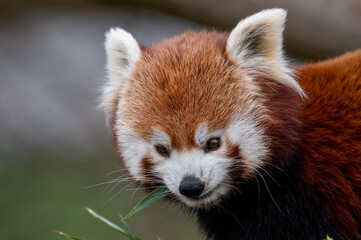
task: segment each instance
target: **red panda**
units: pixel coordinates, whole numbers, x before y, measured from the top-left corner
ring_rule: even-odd
[[[361,50],[334,59],[293,69],[288,67],[282,51],[283,31],[286,14],[284,9],[268,9],[241,20],[231,33],[206,32],[189,32],[143,48],[130,34],[119,28],[111,29],[106,35],[105,45],[107,57],[108,82],[103,91],[102,106],[112,129],[115,147],[126,170],[133,180],[150,188],[162,185],[167,186],[172,199],[196,211],[200,225],[209,239],[325,239],[327,235],[334,239],[361,239]]]

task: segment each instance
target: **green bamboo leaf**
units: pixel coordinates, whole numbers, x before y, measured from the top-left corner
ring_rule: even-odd
[[[103,222],[109,226],[122,234],[127,237],[131,239],[138,240],[142,240],[140,239],[135,237],[130,234],[128,234],[130,233],[119,226],[110,221],[102,216],[96,213],[96,212],[89,208],[85,208],[91,215]]]
[[[130,229],[126,221],[122,221],[123,224],[127,233],[129,234],[130,238],[130,240],[141,240],[138,238],[134,237],[130,230]],[[120,215],[120,218],[123,219],[122,215]]]
[[[63,232],[57,231],[54,230],[54,232],[58,233],[60,235],[67,237],[68,239],[77,240],[84,240],[82,239],[81,238],[69,235]]]
[[[123,221],[125,220],[134,214],[150,206],[150,205],[164,197],[164,196],[168,194],[168,190],[166,186],[160,186],[149,194],[140,202],[121,220]]]

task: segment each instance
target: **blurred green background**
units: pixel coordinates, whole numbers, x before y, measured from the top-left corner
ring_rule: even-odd
[[[76,162],[65,162],[61,157],[48,155],[54,159],[35,159],[19,168],[10,170],[0,176],[0,187],[1,191],[0,206],[1,211],[0,230],[0,239],[66,239],[51,230],[59,230],[88,240],[111,239],[127,239],[120,234],[94,218],[83,209],[86,205],[116,223],[120,220],[119,213],[126,214],[144,195],[139,192],[134,194],[134,184],[127,187],[128,183],[116,185],[112,183],[106,190],[107,184],[91,187],[94,184],[107,182],[123,174],[119,172],[105,175],[117,168],[114,161],[114,157],[106,156],[78,156],[80,159],[71,159]],[[127,221],[133,233],[143,239],[154,239],[158,236],[162,239],[200,239],[201,237],[197,230],[194,219],[186,214],[182,214],[181,208],[162,202],[158,202],[150,208],[144,210]]]
[[[83,208],[87,206],[115,222],[119,222],[119,213],[125,214],[144,196],[141,190],[133,195],[135,186],[127,183],[88,187],[93,185],[110,181],[120,176],[122,172],[112,172],[120,169],[104,121],[102,113],[96,110],[100,87],[105,80],[105,56],[103,48],[104,32],[111,27],[120,26],[133,34],[137,40],[146,45],[181,33],[187,30],[214,29],[229,30],[241,19],[264,8],[281,7],[288,9],[289,13],[285,36],[287,54],[297,64],[337,55],[360,47],[361,41],[360,23],[361,19],[361,2],[357,0],[280,1],[250,0],[209,1],[179,0],[90,1],[84,0],[15,0],[0,2],[0,235],[0,239],[18,240],[65,239],[51,231],[58,230],[90,240],[103,239],[125,239],[117,233],[89,215]],[[185,239],[204,239],[196,224],[195,219],[180,208],[164,202],[160,202],[131,218],[128,223],[134,233],[145,240],[158,238],[176,240]]]

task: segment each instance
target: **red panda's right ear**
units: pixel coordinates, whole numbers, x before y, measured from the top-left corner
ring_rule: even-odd
[[[139,59],[141,54],[141,50],[137,42],[131,34],[120,28],[111,28],[105,35],[105,47],[107,59],[107,66],[106,64],[108,78],[108,82],[103,89],[100,107],[102,108],[106,115],[107,123],[112,119],[121,90],[125,87],[129,79],[129,75],[134,68],[136,63]]]

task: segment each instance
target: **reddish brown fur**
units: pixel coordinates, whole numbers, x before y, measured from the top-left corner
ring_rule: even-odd
[[[263,75],[255,75],[255,81],[262,91],[262,106],[254,111],[263,111],[264,105],[267,109],[267,119],[261,122],[270,137],[268,145],[271,149],[271,159],[281,163],[298,152],[300,161],[302,182],[310,197],[316,202],[324,203],[329,217],[345,234],[350,239],[359,239],[361,215],[361,50],[329,61],[302,67],[298,70],[299,82],[309,97],[302,103],[300,96],[288,87],[279,84]],[[235,62],[229,59],[225,51],[226,34],[209,33],[203,32],[198,34],[189,32],[180,36],[146,48],[143,52],[141,59],[131,77],[123,98],[127,105],[122,117],[141,137],[148,139],[152,134],[155,127],[170,135],[173,150],[195,147],[194,134],[200,123],[208,122],[210,130],[226,127],[237,108],[247,100],[247,80],[241,79],[244,75]],[[240,149],[229,144],[229,156],[235,159],[242,159]],[[153,169],[149,161],[143,158],[143,169]]]
[[[151,161],[150,157],[146,156],[141,160],[141,164],[142,174],[146,180],[141,183],[144,186],[150,188],[148,189],[153,189],[154,187],[159,186],[161,181],[152,171],[154,167],[154,163]]]
[[[309,191],[310,196],[315,197],[315,201],[320,201],[324,202],[333,221],[337,224],[346,232],[349,239],[360,239],[361,219],[361,50],[328,61],[305,66],[299,69],[300,83],[309,98],[303,103],[304,140],[301,153],[303,159],[301,163],[303,179]]]
[[[301,114],[301,98],[298,93],[286,86],[275,83],[272,79],[268,79],[262,76],[256,76],[256,81],[262,88],[262,92],[266,100],[264,104],[267,106],[269,117],[266,124],[268,128],[267,133],[271,138],[269,145],[271,149],[271,154],[273,158],[282,163],[282,161],[292,156],[299,145],[301,141],[301,135],[300,135],[302,127]]]
[[[240,70],[233,61],[228,59],[225,54],[225,43],[227,35],[213,32],[209,33],[205,32],[197,33],[188,32],[182,35],[149,47],[143,53],[141,63],[136,66],[137,71],[131,76],[127,92],[124,97],[128,105],[124,115],[125,120],[130,123],[133,129],[137,130],[139,135],[147,139],[153,132],[153,128],[158,128],[170,135],[173,150],[195,147],[194,134],[200,123],[207,122],[210,131],[227,126],[236,110],[245,100],[247,87],[247,83],[243,85],[239,84],[241,74]]]
[[[230,169],[229,170],[229,177],[237,184],[240,179],[241,181],[241,177],[244,173],[245,172],[244,165],[242,162],[243,157],[242,156],[240,148],[238,145],[230,145],[228,142],[227,146],[228,150],[227,149],[228,155],[227,157],[233,160],[233,164],[232,164]]]

